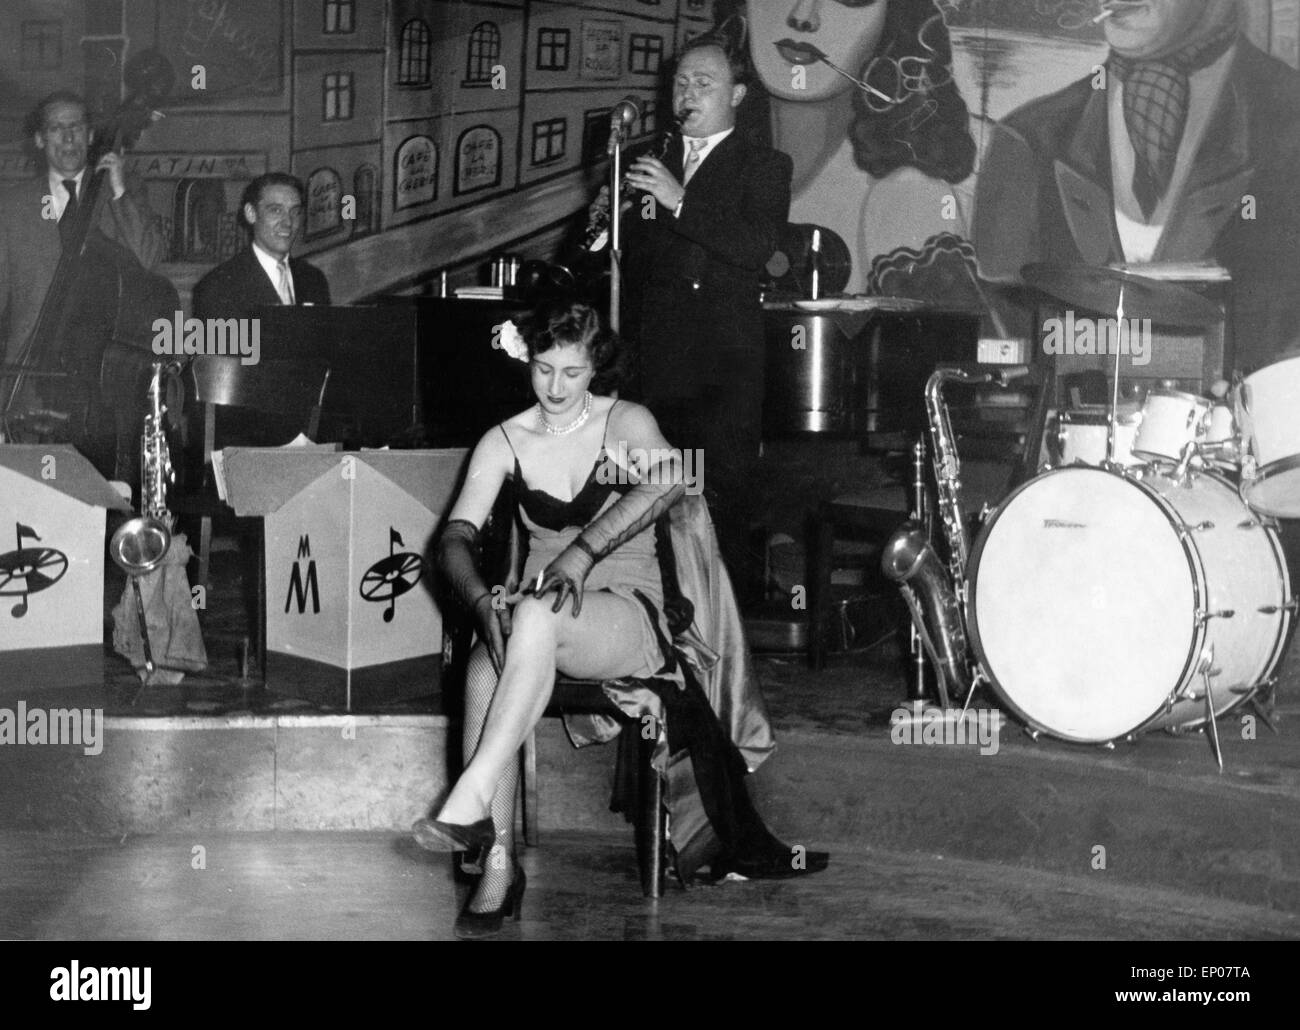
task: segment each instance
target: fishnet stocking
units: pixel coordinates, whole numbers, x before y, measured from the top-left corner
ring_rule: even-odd
[[[470,905],[470,911],[485,912],[497,910],[504,901],[514,875],[514,827],[515,799],[518,786],[519,770],[517,762],[510,762],[496,787],[490,809],[496,830],[496,843],[491,852]],[[477,749],[497,685],[498,680],[484,643],[478,642],[471,653],[467,666],[464,709],[463,751],[466,765]]]

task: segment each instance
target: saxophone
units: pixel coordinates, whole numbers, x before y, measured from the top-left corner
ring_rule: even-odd
[[[966,698],[973,684],[965,619],[966,569],[969,556],[969,536],[960,501],[960,463],[954,435],[942,391],[945,382],[981,383],[996,382],[1002,385],[1029,371],[1020,365],[991,375],[941,367],[928,378],[924,393],[931,439],[939,513],[947,544],[948,561],[945,567],[930,539],[929,528],[917,519],[909,519],[893,533],[882,553],[881,565],[884,575],[898,584],[923,645],[936,668],[941,703],[947,708],[950,698]]]
[[[149,389],[150,411],[145,417],[141,443],[141,489],[140,514],[130,519],[117,529],[110,541],[109,552],[114,562],[129,575],[134,594],[144,653],[146,670],[152,674],[154,668],[139,578],[159,567],[170,548],[174,520],[166,508],[165,493],[173,473],[163,419],[165,408],[162,402],[163,363],[153,362]]]

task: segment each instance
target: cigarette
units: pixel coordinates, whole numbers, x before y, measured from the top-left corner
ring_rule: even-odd
[[[1116,13],[1117,8],[1104,8],[1098,15],[1091,20],[1091,24],[1098,24]]]
[[[539,592],[543,581],[543,576],[544,570],[539,570],[536,583],[534,589],[535,594]]]
[[[833,63],[823,54],[819,59],[834,71],[856,85],[863,90],[868,92],[884,102],[893,103],[893,98],[843,69]]]

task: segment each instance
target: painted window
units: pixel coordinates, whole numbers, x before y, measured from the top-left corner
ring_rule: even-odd
[[[663,54],[663,38],[657,35],[632,33],[629,38],[629,69],[633,74],[658,75]]]
[[[353,76],[352,72],[333,72],[325,75],[323,82],[323,120],[327,122],[352,119],[354,97]]]
[[[532,164],[537,165],[556,160],[563,157],[566,148],[567,130],[567,120],[562,117],[534,122],[532,134]]]
[[[422,19],[412,19],[403,26],[399,43],[398,76],[398,84],[407,86],[428,84],[430,80],[431,54],[431,34],[428,24]]]
[[[570,61],[570,31],[566,29],[538,28],[537,70],[558,71],[568,70]]]
[[[467,84],[484,84],[491,82],[493,65],[499,62],[501,47],[501,36],[499,28],[492,22],[482,22],[475,26],[469,37],[466,78]]]
[[[324,0],[324,20],[323,33],[328,34],[346,34],[354,32],[354,19],[355,5],[354,0]]]

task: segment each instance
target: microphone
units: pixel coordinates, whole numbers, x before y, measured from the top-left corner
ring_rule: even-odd
[[[615,105],[611,111],[611,128],[620,128],[628,126],[634,121],[639,118],[642,112],[642,106],[641,101],[638,97],[629,95]]]
[[[623,139],[627,128],[641,116],[642,110],[641,101],[636,96],[627,96],[612,108],[610,115],[610,135],[607,150],[608,154],[613,155],[619,144]]]

